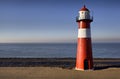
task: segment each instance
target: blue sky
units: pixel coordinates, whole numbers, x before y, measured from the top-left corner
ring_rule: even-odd
[[[78,14],[78,12],[83,5],[86,4],[87,8],[91,11],[91,13],[94,17],[94,21],[91,23],[92,37],[93,42],[120,42],[120,18],[119,20],[120,14],[120,1],[118,0],[0,0],[0,42],[2,43],[15,42],[38,42],[42,43],[55,42],[63,42],[67,43],[72,42],[77,42],[77,32],[78,26],[75,20],[75,18]]]

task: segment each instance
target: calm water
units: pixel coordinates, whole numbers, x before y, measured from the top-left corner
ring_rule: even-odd
[[[39,44],[34,43],[30,44],[31,43],[27,44],[5,44],[1,43],[0,46],[0,58],[3,57],[22,57],[27,58],[25,57],[29,58],[27,57],[32,58],[36,58],[38,57],[43,58],[50,57],[50,58],[54,57],[58,58],[69,57],[75,57],[76,55],[76,46],[78,45],[71,43],[73,44],[45,44],[37,43]],[[93,46],[93,57],[96,58],[120,58],[120,43],[94,43]]]

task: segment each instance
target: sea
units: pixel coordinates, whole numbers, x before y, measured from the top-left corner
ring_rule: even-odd
[[[77,44],[75,43],[0,43],[0,58],[75,58],[76,56],[76,52]],[[93,43],[92,45],[93,57],[96,58],[120,58],[120,43]]]

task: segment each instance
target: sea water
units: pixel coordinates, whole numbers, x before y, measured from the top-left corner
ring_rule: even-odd
[[[0,58],[69,58],[67,57],[75,58],[76,56],[76,50],[77,44],[75,43],[8,43],[10,44],[6,43],[0,43]],[[95,58],[120,58],[120,43],[94,43],[92,44],[93,56]]]

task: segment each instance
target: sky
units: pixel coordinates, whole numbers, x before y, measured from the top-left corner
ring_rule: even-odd
[[[16,42],[21,43],[29,43],[27,42],[34,43],[38,43],[36,42],[43,43],[72,43],[77,42],[77,36],[78,26],[76,22],[76,16],[78,16],[78,12],[83,6],[85,4],[87,8],[91,11],[91,14],[94,18],[93,22],[91,24],[91,29],[92,41],[95,42],[120,42],[120,0],[0,0],[0,43],[12,43]]]

